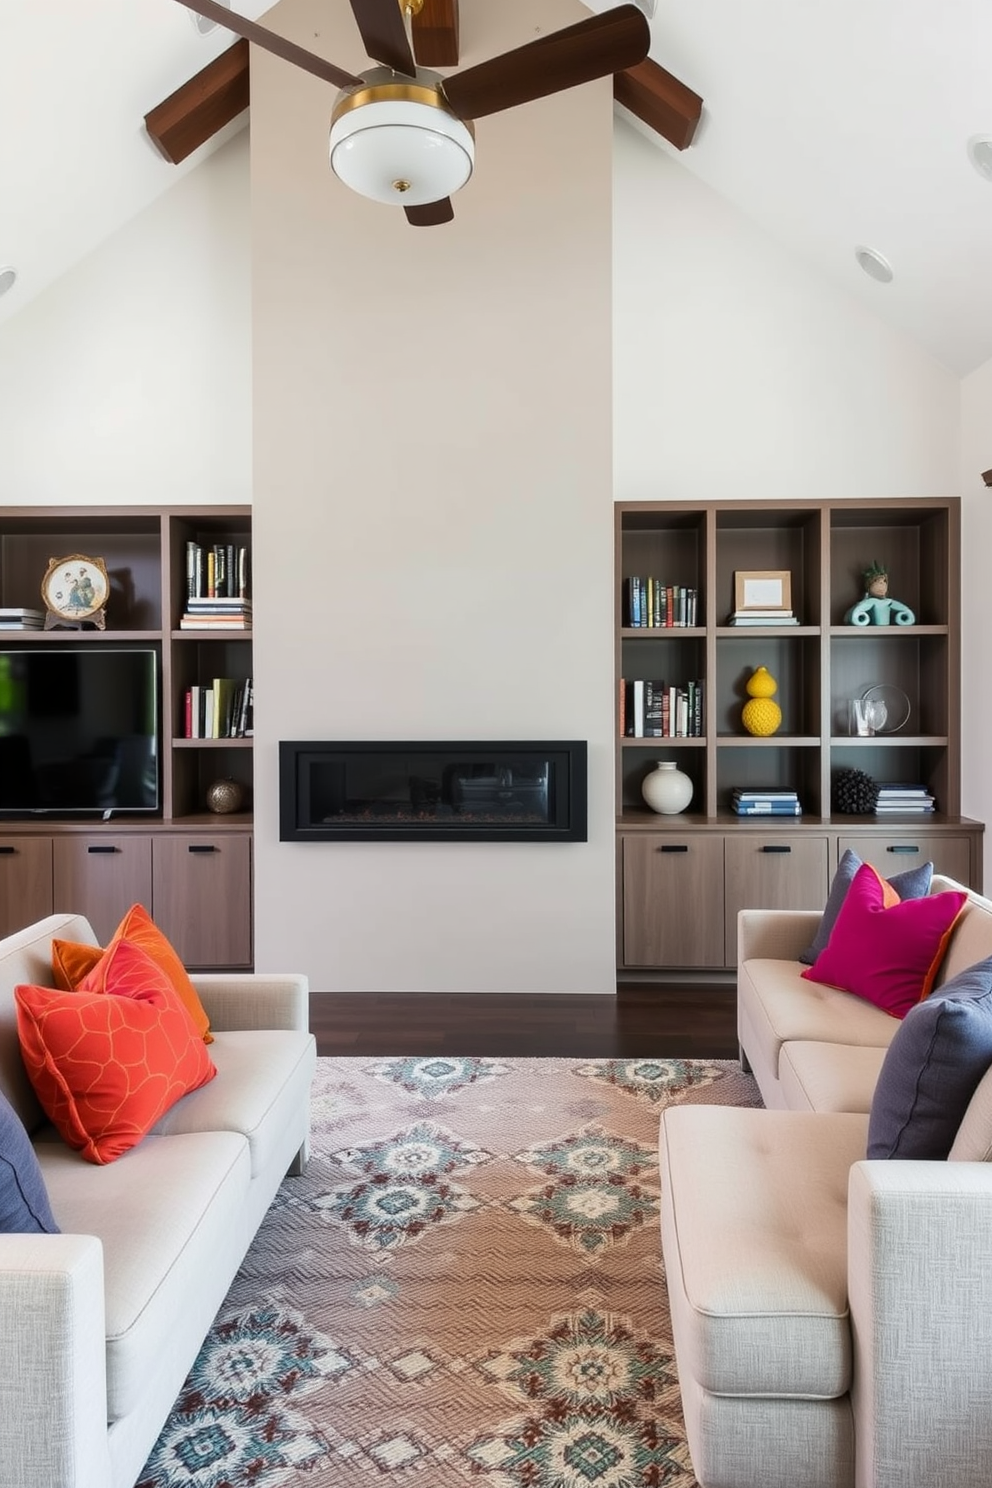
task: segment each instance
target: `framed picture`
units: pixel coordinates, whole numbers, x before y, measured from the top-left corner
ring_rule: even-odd
[[[735,571],[735,611],[780,609],[791,610],[791,573],[787,571]]]

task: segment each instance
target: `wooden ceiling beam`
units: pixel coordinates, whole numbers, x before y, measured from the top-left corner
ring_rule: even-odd
[[[456,66],[459,61],[459,0],[424,0],[422,8],[412,15],[412,36],[415,58],[419,66],[430,68]]]
[[[243,38],[210,63],[145,116],[145,126],[150,138],[168,161],[177,165],[249,106],[249,44]]]
[[[634,67],[614,76],[614,99],[681,151],[691,144],[701,114],[703,99],[671,74],[649,58]]]

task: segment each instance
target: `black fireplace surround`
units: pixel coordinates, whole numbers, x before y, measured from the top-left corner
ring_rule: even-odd
[[[451,841],[577,842],[587,841],[587,747],[585,741],[372,741],[281,741],[279,747],[280,791],[280,841],[442,840]]]

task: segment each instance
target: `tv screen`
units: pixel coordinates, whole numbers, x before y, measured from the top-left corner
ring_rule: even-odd
[[[152,649],[120,649],[94,644],[79,647],[39,645],[29,649],[0,645],[0,813],[8,815],[157,812],[160,799],[158,728],[158,657]]]

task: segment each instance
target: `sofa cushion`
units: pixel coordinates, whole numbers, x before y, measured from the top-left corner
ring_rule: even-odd
[[[199,1034],[208,1043],[212,1041],[208,1018],[197,993],[177,953],[142,905],[134,903],[123,917],[107,946],[108,952],[121,940],[139,946],[163,971],[191,1016]],[[86,980],[96,971],[104,952],[97,947],[56,938],[52,942],[52,969],[55,986],[64,990],[75,990],[84,980],[90,989],[94,989],[92,982]]]
[[[829,1042],[793,1041],[783,1045],[780,1054],[778,1072],[787,1107],[792,1110],[869,1113],[880,1070],[886,1055],[885,1048],[853,1046]]]
[[[25,1128],[8,1100],[0,1092],[0,1233],[59,1233],[51,1208],[35,1152]]]
[[[800,953],[799,961],[811,966],[826,947],[843,903],[857,872],[864,861],[849,847],[843,853],[833,878],[821,920],[811,944]],[[933,876],[934,862],[930,861],[889,877],[887,881],[897,894],[900,901],[919,898],[929,894]]]
[[[283,1030],[218,1031],[209,1051],[220,1077],[180,1099],[152,1126],[152,1133],[161,1135],[201,1131],[233,1131],[243,1134],[249,1145],[253,1178],[266,1167],[297,1114],[308,1107],[308,1094],[315,1067],[315,1040],[308,1032]]]
[[[966,970],[907,1013],[885,1055],[871,1107],[867,1153],[868,1159],[946,1159],[975,1090],[992,1063],[992,956]]]
[[[188,1014],[163,971],[140,948],[122,940],[109,950],[91,975],[101,990],[89,990],[84,984],[73,993],[23,984],[15,989],[19,1033],[25,1065],[38,1097],[63,1139],[92,1163],[110,1163],[136,1144],[158,1117],[181,1096],[212,1079],[217,1072]]]
[[[903,903],[873,866],[864,863],[858,870],[839,913],[827,946],[812,966],[801,973],[804,978],[841,988],[874,1004],[896,1018],[902,1018],[910,1007],[929,994],[955,924],[967,900],[967,892],[950,891]]]
[[[980,1080],[959,1127],[948,1156],[948,1161],[981,1162],[992,1162],[992,1067]]]
[[[847,1190],[850,1165],[863,1155],[867,1121],[865,1115],[772,1111],[698,1105],[667,1108],[661,1122],[662,1226],[664,1256],[680,1375],[689,1375],[705,1390],[723,1395],[836,1398],[850,1388],[852,1355],[847,1293]]]
[[[223,1131],[164,1138],[149,1136],[114,1164],[95,1168],[60,1142],[37,1142],[39,1160],[53,1204],[66,1232],[96,1235],[103,1245],[104,1257],[108,1417],[113,1422],[123,1418],[162,1389],[154,1383],[172,1375],[171,1397],[178,1395],[184,1377],[227,1292],[254,1229],[248,1220],[249,1160],[245,1139]]]

